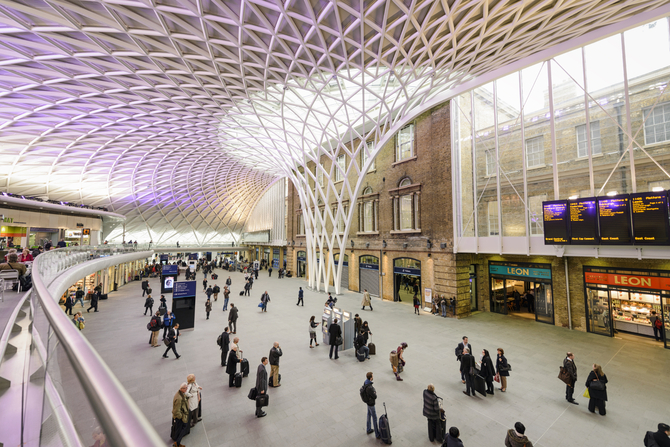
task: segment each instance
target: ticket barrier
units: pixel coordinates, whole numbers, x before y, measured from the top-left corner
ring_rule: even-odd
[[[332,308],[332,321],[329,323],[333,324],[334,319],[337,318],[338,322],[337,324],[341,327],[341,331],[343,340],[343,345],[339,349],[340,351],[353,348],[355,335],[355,323],[351,313],[338,308]]]
[[[322,317],[322,327],[323,343],[327,345],[330,343],[330,338],[328,329],[332,321],[333,310],[328,307],[327,306],[324,310]]]

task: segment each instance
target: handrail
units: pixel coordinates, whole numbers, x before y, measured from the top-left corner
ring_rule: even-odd
[[[73,283],[84,276],[106,267],[149,257],[154,253],[150,251],[134,252],[134,247],[128,246],[121,250],[131,252],[87,261],[91,256],[111,254],[120,247],[108,246],[95,247],[79,247],[71,249],[59,249],[39,255],[33,265],[33,286],[40,304],[55,336],[68,357],[83,389],[99,422],[102,426],[110,445],[121,447],[131,446],[164,447],[165,443],[159,436],[122,385],[89,342],[70,321],[58,304],[57,298]]]
[[[12,329],[23,306],[25,302],[29,297],[31,293],[29,290],[28,292],[24,292],[24,294],[19,300],[17,304],[13,310],[11,314],[0,339],[0,364],[3,361],[5,352],[9,342],[9,338],[11,338]]]

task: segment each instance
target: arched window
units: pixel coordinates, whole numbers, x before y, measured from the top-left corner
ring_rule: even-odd
[[[368,186],[363,190],[363,194],[359,199],[359,234],[364,233],[369,233],[378,234],[378,194],[373,194],[373,189]]]
[[[392,197],[393,204],[394,220],[393,231],[399,232],[408,231],[416,232],[420,231],[420,205],[419,198],[421,185],[413,184],[409,177],[404,177],[398,184],[398,188],[394,190],[389,191]]]

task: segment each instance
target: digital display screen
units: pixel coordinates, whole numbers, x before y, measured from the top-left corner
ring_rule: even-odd
[[[663,245],[669,243],[668,214],[668,199],[666,191],[658,192],[630,194],[630,202],[633,230],[633,240],[635,244],[640,245],[648,244],[655,245]]]
[[[171,277],[165,277],[164,280],[164,288],[167,290],[172,290],[173,288],[174,282],[174,278],[170,276]]]
[[[630,208],[630,198],[628,194],[598,199],[598,214],[601,245],[624,245],[632,243],[631,231]]]
[[[594,245],[599,243],[597,206],[596,203],[596,198],[586,198],[574,200],[569,202],[570,223],[570,243],[577,245],[583,244],[586,245]]]
[[[568,209],[568,202],[564,200],[562,201],[557,201],[543,202],[543,215],[544,233],[545,245],[563,245],[568,244],[568,224],[569,220]]]

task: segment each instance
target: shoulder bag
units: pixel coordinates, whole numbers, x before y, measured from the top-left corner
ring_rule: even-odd
[[[257,388],[253,387],[255,388],[251,388],[248,395],[248,399],[253,400],[255,400],[257,396]]]
[[[591,381],[588,388],[596,391],[604,391],[605,389],[605,385],[596,374],[597,381]]]

